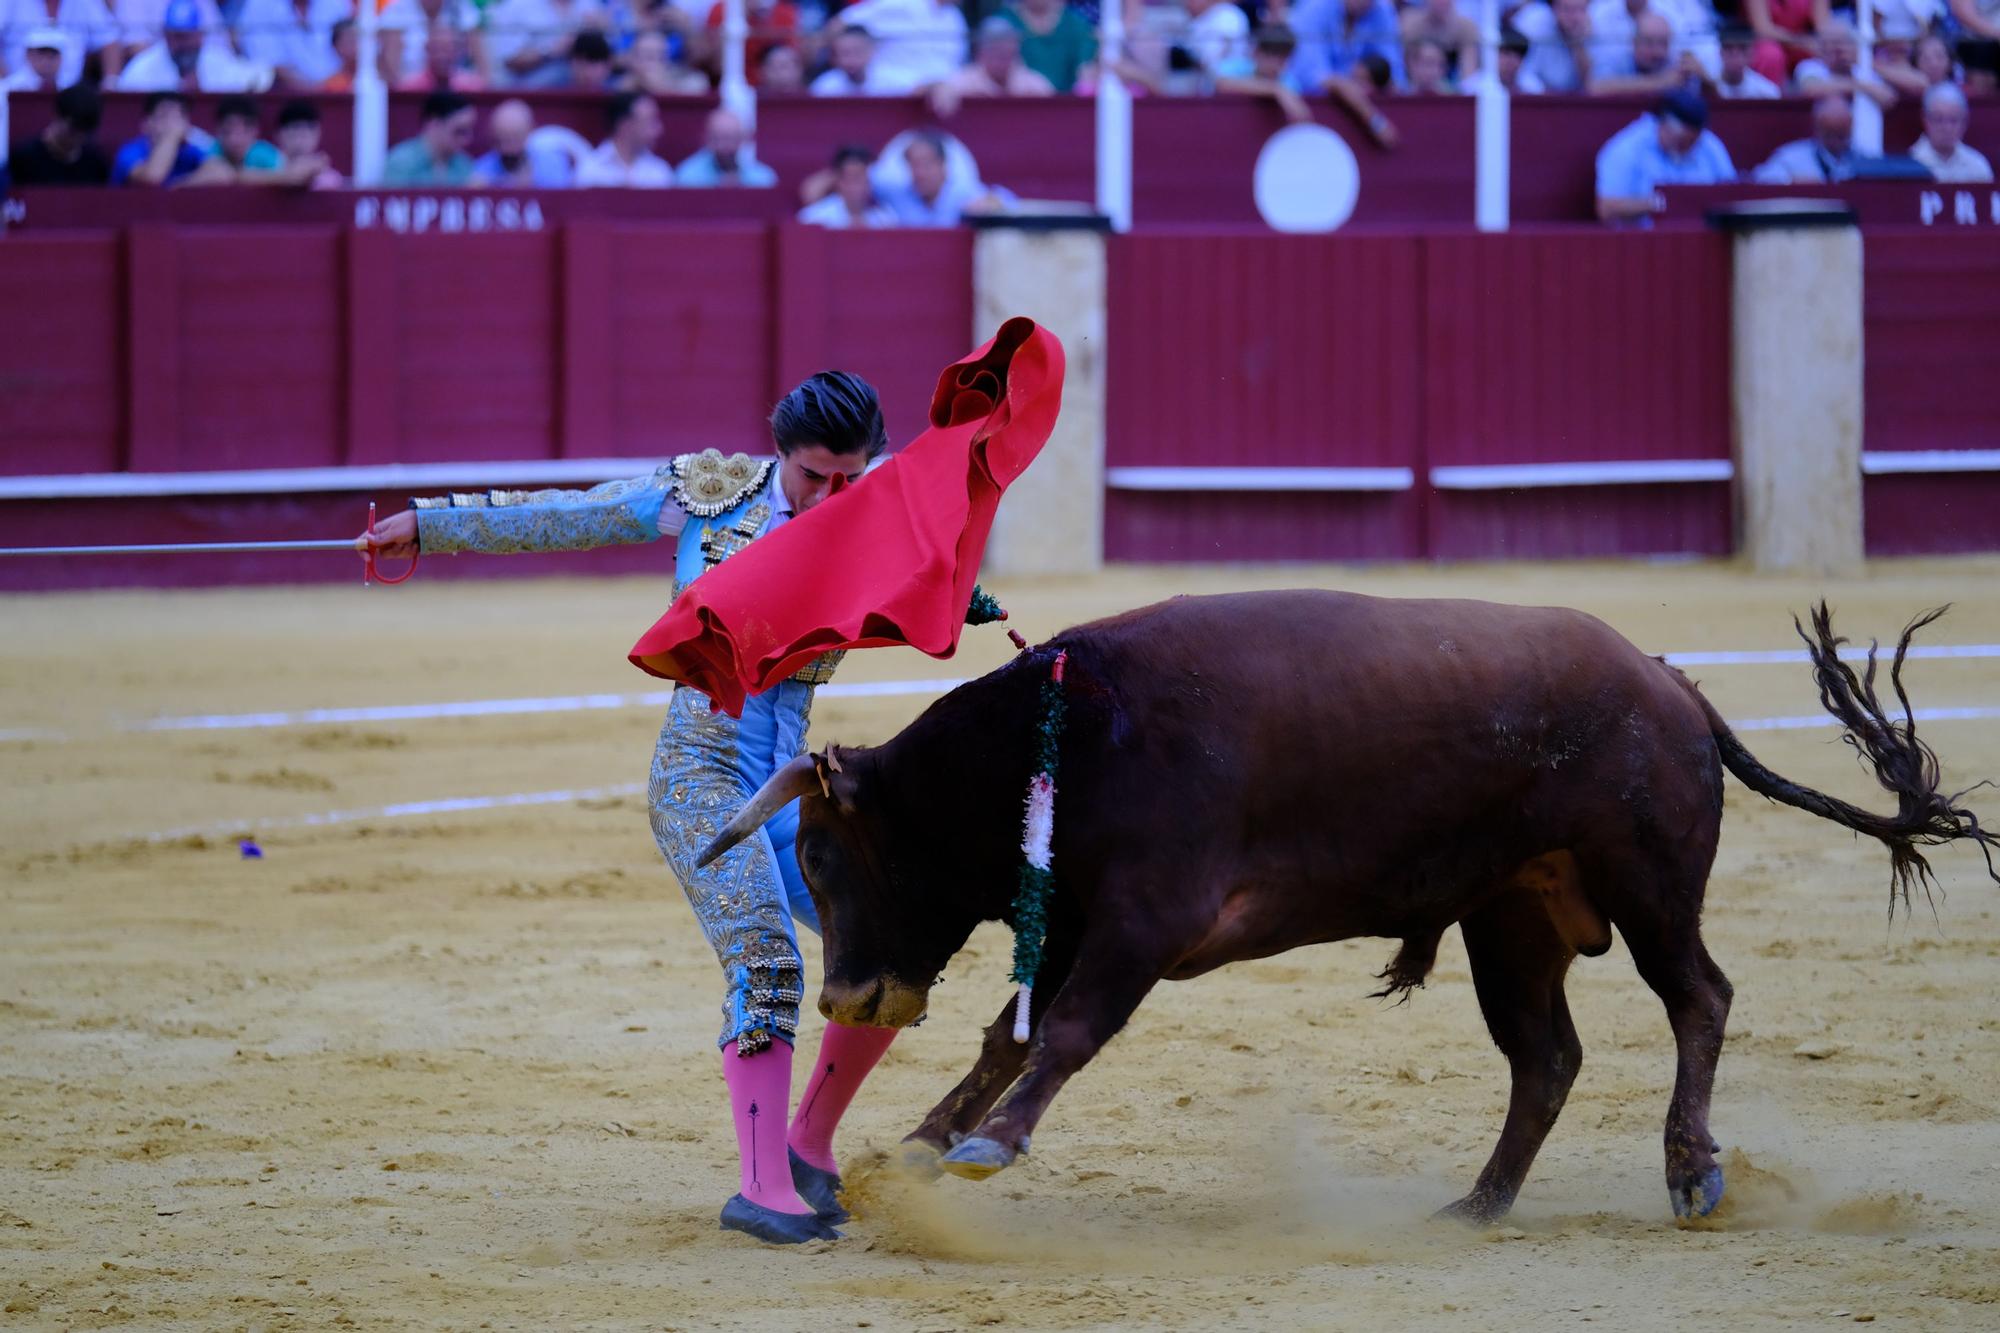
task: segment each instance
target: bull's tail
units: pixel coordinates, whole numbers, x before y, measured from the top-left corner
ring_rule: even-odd
[[[1823,600],[1812,611],[1810,628],[1793,621],[1808,650],[1823,707],[1842,724],[1845,739],[1899,805],[1894,816],[1876,814],[1784,778],[1765,767],[1743,745],[1713,707],[1689,681],[1689,688],[1704,709],[1722,762],[1747,787],[1765,797],[1818,815],[1883,842],[1892,860],[1890,911],[1900,898],[1907,910],[1913,887],[1922,886],[1928,894],[1935,881],[1920,847],[1968,839],[1984,854],[1989,875],[2000,883],[1993,856],[2000,837],[1982,828],[1974,814],[1958,803],[1987,782],[1947,796],[1939,791],[1940,765],[1932,748],[1917,736],[1914,715],[1900,675],[1913,635],[1946,613],[1944,606],[1919,615],[1902,632],[1891,663],[1889,681],[1902,715],[1892,719],[1877,694],[1877,645],[1871,641],[1864,671],[1859,675],[1838,656],[1845,639],[1833,633],[1830,611]]]

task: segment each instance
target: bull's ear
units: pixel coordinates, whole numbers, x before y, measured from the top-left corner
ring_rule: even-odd
[[[859,766],[856,762],[866,751],[852,747],[844,748],[830,744],[822,754],[815,757],[824,795],[834,802],[842,815],[851,815],[857,809],[859,789]]]

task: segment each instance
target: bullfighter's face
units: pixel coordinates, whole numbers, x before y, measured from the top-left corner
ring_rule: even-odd
[[[926,892],[917,881],[931,878],[915,872],[915,846],[905,846],[907,830],[892,829],[868,794],[872,769],[867,750],[830,749],[821,760],[827,794],[810,793],[801,800],[797,855],[820,918],[825,972],[818,1009],[829,1019],[849,1025],[905,1027],[925,1016],[930,987],[978,923],[949,892]]]

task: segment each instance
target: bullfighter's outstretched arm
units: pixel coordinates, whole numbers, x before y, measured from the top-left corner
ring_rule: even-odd
[[[468,494],[459,493],[413,501],[420,547],[424,553],[474,552],[496,554],[585,550],[608,545],[637,544],[679,534],[686,521],[686,510],[673,499],[675,480],[672,464],[645,476],[610,482],[585,490],[494,491]]]

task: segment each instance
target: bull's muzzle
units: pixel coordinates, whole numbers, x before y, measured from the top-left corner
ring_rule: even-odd
[[[829,979],[823,984],[818,1009],[825,1018],[844,1025],[898,1028],[909,1026],[925,1014],[928,1000],[927,988],[911,987],[892,977],[881,977],[859,982],[842,982]]]

